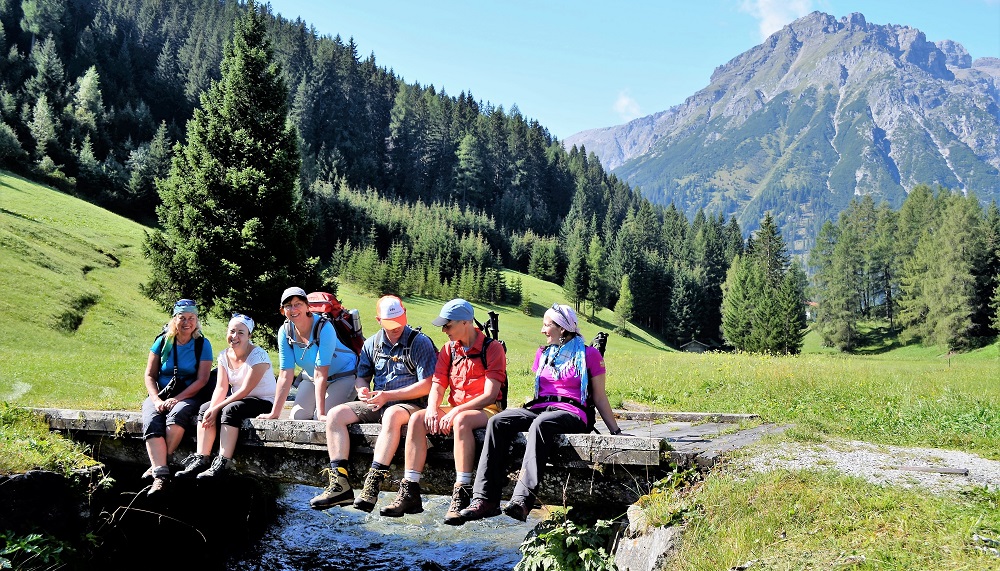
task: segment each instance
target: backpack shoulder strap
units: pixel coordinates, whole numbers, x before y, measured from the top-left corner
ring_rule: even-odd
[[[196,368],[196,372],[200,364],[205,340],[205,336],[200,336],[195,339]]]
[[[329,321],[323,314],[319,315],[319,319],[315,321],[313,325],[312,339],[318,348],[320,344],[320,332],[324,324]]]
[[[487,357],[487,349],[493,340],[488,336],[486,336],[483,343],[480,356],[483,365],[484,371],[488,370]]]
[[[163,337],[164,341],[161,345],[158,354],[162,359],[162,353],[166,343],[166,331],[161,331],[154,339],[154,343],[159,339]]]

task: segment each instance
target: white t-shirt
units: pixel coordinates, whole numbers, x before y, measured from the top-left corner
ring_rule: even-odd
[[[250,376],[253,366],[262,363],[267,363],[267,369],[258,384],[247,396],[254,397],[273,402],[276,395],[276,379],[268,353],[262,347],[254,346],[244,363],[241,367],[234,369],[228,363],[228,348],[220,352],[218,359],[218,367],[226,369],[232,393],[238,392]]]

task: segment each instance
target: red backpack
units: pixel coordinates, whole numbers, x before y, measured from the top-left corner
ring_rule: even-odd
[[[365,339],[358,309],[345,309],[339,300],[332,294],[325,292],[313,292],[308,294],[307,298],[311,312],[319,314],[331,322],[341,343],[351,350],[357,355],[361,352]],[[313,337],[318,340],[318,335]]]

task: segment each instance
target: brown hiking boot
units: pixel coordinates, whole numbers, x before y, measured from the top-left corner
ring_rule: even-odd
[[[399,490],[396,497],[392,503],[380,510],[380,515],[387,517],[400,517],[406,514],[415,514],[423,512],[421,495],[419,483],[404,479],[400,481]]]
[[[460,512],[464,509],[468,507],[472,499],[472,486],[459,484],[456,483],[453,488],[452,499],[450,506],[445,516],[444,523],[450,525],[464,525],[465,519]]]
[[[310,508],[318,510],[324,510],[334,506],[347,505],[352,503],[354,499],[354,495],[347,477],[347,471],[343,468],[338,468],[334,470],[327,468],[323,470],[329,475],[329,483],[322,493],[314,497],[310,501]]]
[[[464,521],[470,521],[482,519],[488,517],[493,517],[500,514],[499,503],[486,500],[479,498],[474,498],[468,507],[462,510],[460,514]]]
[[[163,475],[154,476],[152,484],[147,492],[147,497],[161,496],[166,488],[167,488],[170,480],[169,476]]]
[[[360,495],[354,502],[353,507],[360,510],[370,513],[375,507],[382,484],[389,478],[390,474],[388,470],[380,470],[372,468],[366,475]]]

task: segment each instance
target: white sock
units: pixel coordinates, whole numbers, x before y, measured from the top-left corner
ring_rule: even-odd
[[[456,483],[462,485],[470,485],[473,481],[473,474],[470,472],[458,472],[456,478]]]
[[[421,476],[421,472],[417,471],[409,470],[404,470],[404,479],[415,483],[419,483]]]

